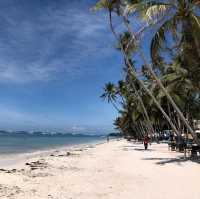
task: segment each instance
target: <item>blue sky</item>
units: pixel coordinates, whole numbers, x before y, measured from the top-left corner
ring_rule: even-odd
[[[98,13],[93,13],[89,10],[96,2],[93,0],[1,0],[0,3],[1,10],[0,15],[0,113],[0,128],[9,130],[34,130],[67,131],[96,131],[100,132],[112,129],[112,123],[117,114],[111,105],[105,103],[98,97],[101,95],[104,84],[109,81],[117,82],[121,77],[122,69],[122,62],[120,54],[114,48],[114,38],[110,32],[106,17],[102,12]]]

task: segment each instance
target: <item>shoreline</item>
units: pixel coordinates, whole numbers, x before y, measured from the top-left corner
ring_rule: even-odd
[[[120,199],[124,198],[129,199],[147,199],[151,198],[158,199],[168,199],[172,196],[177,199],[199,199],[200,192],[199,188],[200,178],[200,163],[182,159],[183,154],[169,151],[166,144],[157,144],[153,143],[146,152],[143,145],[139,143],[128,142],[125,140],[112,140],[108,142],[92,144],[70,148],[64,148],[61,150],[48,151],[49,153],[39,154],[9,168],[0,168],[0,198],[11,199],[89,199],[114,199]]]
[[[14,166],[17,167],[21,166],[24,162],[29,160],[33,158],[49,156],[51,154],[60,151],[64,151],[66,150],[70,152],[74,152],[73,151],[78,149],[83,150],[88,147],[91,146],[96,147],[94,146],[101,144],[103,144],[107,141],[104,139],[100,140],[97,140],[85,143],[77,144],[65,145],[61,146],[57,146],[44,149],[35,150],[22,153],[8,153],[0,154],[0,168],[5,168],[7,169]]]
[[[0,155],[2,155],[19,154],[30,153],[40,151],[45,151],[51,149],[56,149],[61,147],[78,145],[96,142],[103,140],[105,140],[105,136],[99,136],[79,135],[81,136],[74,135],[70,136],[66,134],[62,136],[56,135],[51,136],[49,135],[40,136],[32,135],[29,136],[28,133],[26,136],[16,135],[16,134],[13,136],[9,135],[5,136],[0,136],[1,141],[0,146]]]

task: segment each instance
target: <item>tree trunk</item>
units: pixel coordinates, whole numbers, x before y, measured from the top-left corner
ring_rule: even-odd
[[[147,62],[143,52],[141,49],[142,48],[138,45],[139,48],[138,49],[139,54],[142,59],[142,60],[149,71],[153,77],[156,81],[158,85],[163,91],[169,101],[178,114],[180,118],[185,125],[192,134],[193,137],[195,142],[200,146],[200,141],[197,137],[196,133],[194,131],[191,127],[186,119],[183,114],[170,95],[163,85],[161,81],[157,76],[154,71],[151,65]],[[134,38],[135,38],[134,34],[131,28],[130,28],[128,23],[127,20],[124,20],[124,22],[126,26],[127,27],[129,32],[132,36]],[[173,128],[176,126],[172,125],[174,126]]]
[[[143,118],[147,120],[148,126],[149,129],[152,135],[153,135],[154,131],[153,127],[151,122],[147,111],[145,107],[142,99],[139,93],[136,88],[134,83],[133,80],[129,80],[131,85],[133,89],[136,94],[136,96],[137,96],[140,103],[142,107],[143,111],[144,114],[146,118]],[[127,67],[129,74],[130,72],[130,67],[126,64],[126,60],[125,63]],[[132,66],[131,68],[133,68]],[[130,75],[131,77],[131,74]]]
[[[147,93],[152,99],[158,108],[162,113],[169,123],[174,131],[175,131],[175,133],[179,134],[178,130],[176,128],[169,117],[165,112],[163,108],[161,106],[157,100],[151,92],[145,85],[142,80],[141,81],[138,77],[137,79],[140,84],[144,89]],[[137,75],[133,69],[129,59],[125,52],[124,51],[123,47],[119,38],[118,37],[118,36],[115,31],[112,24],[112,15],[110,10],[109,13],[109,18],[111,30],[114,35],[119,42],[121,49],[122,52],[126,61],[130,68],[132,68],[132,71],[135,76],[136,78],[137,76]]]

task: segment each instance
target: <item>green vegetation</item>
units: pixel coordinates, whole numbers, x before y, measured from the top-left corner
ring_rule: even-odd
[[[135,138],[143,138],[145,134],[159,132],[165,128],[170,129],[178,135],[187,132],[191,133],[196,144],[200,145],[200,142],[196,135],[194,121],[200,119],[200,24],[200,0],[178,0],[172,1],[168,0],[139,0],[100,0],[93,9],[96,11],[105,8],[108,12],[110,28],[117,42],[117,49],[120,50],[124,60],[124,79],[119,81],[117,85],[110,83],[106,84],[102,97],[112,103],[119,113],[119,117],[114,122],[115,126],[125,135],[129,135]],[[149,49],[144,51],[144,38],[147,37],[150,41]],[[145,44],[145,49],[149,46]]]

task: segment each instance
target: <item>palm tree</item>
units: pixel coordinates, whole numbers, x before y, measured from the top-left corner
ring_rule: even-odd
[[[129,43],[133,42],[137,44],[136,36],[132,30],[131,29],[127,15],[124,14],[124,8],[126,9],[128,4],[129,10],[133,10],[131,6],[133,6],[138,5],[138,1],[118,1],[101,0],[97,5],[98,9],[100,7],[105,7],[108,9],[109,13],[110,25],[111,29],[117,40],[121,40],[116,33],[113,26],[112,21],[112,13],[113,11],[117,13],[119,15],[123,17],[124,21],[124,23],[126,26],[130,35],[132,36]],[[194,138],[197,143],[200,144],[198,139],[197,139],[196,135],[191,127],[188,123],[181,111],[167,91],[160,80],[156,75],[151,66],[150,66],[145,58],[144,53],[140,50],[139,49],[139,53],[145,65],[148,69],[159,86],[162,89],[169,101],[177,112],[179,116],[188,129],[190,130],[193,135]],[[154,10],[153,14],[158,13],[158,9],[160,12],[160,8],[163,11],[167,10],[167,8],[168,4],[166,3],[159,2],[155,1],[148,1],[148,3],[145,2],[147,1],[140,1],[139,5],[140,4],[142,8],[141,10],[146,10],[146,15],[148,16],[152,16],[152,10],[153,12]],[[151,96],[154,101],[166,118],[174,130],[177,132],[176,128],[175,127],[168,116],[164,111],[158,102],[149,90],[144,86],[143,82],[139,79],[138,79],[141,84],[149,95]],[[121,50],[125,58],[129,65],[129,59],[127,54],[126,53],[126,49],[124,49],[122,42],[121,45]],[[137,8],[136,11],[138,11]],[[155,12],[156,9],[157,12]]]
[[[144,104],[142,96],[141,97],[142,88],[140,88],[140,86],[137,81],[137,79],[134,73],[133,74],[131,69],[135,69],[134,65],[135,64],[130,61],[129,65],[128,63],[127,65],[125,60],[125,64],[127,69],[126,81],[130,88],[128,89],[131,90],[133,92],[136,97],[136,100],[140,102],[139,103],[138,107],[141,107],[142,111],[143,115],[144,113],[144,118],[146,121],[148,125],[148,128],[152,135],[154,132],[154,130],[151,122],[149,116],[148,112]],[[132,67],[130,68],[129,66],[131,63]]]
[[[118,36],[114,29],[112,22],[112,11],[115,10],[116,10],[117,13],[119,13],[120,9],[118,5],[119,1],[115,0],[111,1],[107,0],[103,0],[99,2],[95,8],[98,9],[104,7],[108,9],[109,13],[109,18],[111,30],[113,33],[118,42],[119,42],[120,48],[122,52],[127,65],[129,65],[129,67],[135,75],[137,77],[137,76],[136,72],[132,69],[132,64],[131,66],[130,58],[125,51],[122,43],[121,42],[121,35],[118,39]],[[156,105],[163,114],[167,120],[170,124],[170,125],[174,131],[178,134],[179,133],[169,117],[165,112],[159,103],[148,88],[145,85],[141,79],[137,78],[138,82],[139,82],[144,89],[153,100]],[[151,71],[154,75],[153,71]]]
[[[181,0],[169,1],[148,1],[145,7],[141,12],[148,22],[152,22],[155,32],[152,39],[151,44],[151,56],[155,67],[159,68],[162,72],[165,68],[165,64],[163,64],[163,53],[166,52],[172,56],[178,54],[181,61],[181,66],[187,69],[190,74],[192,80],[198,87],[200,90],[200,85],[199,81],[200,75],[200,65],[199,61],[200,57],[200,19],[198,9],[200,8],[200,4],[198,0]],[[168,42],[169,38],[174,42]]]
[[[166,88],[175,101],[182,111],[184,115],[187,119],[191,126],[193,126],[193,120],[196,119],[193,115],[196,111],[191,107],[195,107],[197,108],[199,96],[199,89],[195,86],[191,80],[189,72],[186,69],[182,68],[180,64],[176,61],[173,65],[169,66],[168,69],[164,75],[163,75],[161,81],[162,79],[163,84],[166,84]]]
[[[106,85],[105,83],[104,92],[100,97],[104,99],[105,100],[106,98],[108,103],[112,103],[112,104],[117,111],[119,112],[120,111],[116,104],[115,104],[117,97],[117,93],[116,88],[114,84],[110,82],[109,81]]]
[[[156,62],[160,60],[159,51],[167,41],[166,38],[166,33],[172,33],[174,43],[178,43],[169,49],[171,50],[179,48],[185,48],[189,49],[193,48],[193,54],[195,51],[196,59],[200,57],[200,17],[199,19],[197,8],[200,8],[200,4],[199,1],[191,0],[190,1],[186,0],[176,0],[174,1],[148,1],[152,4],[148,4],[145,9],[145,17],[149,20],[155,21],[155,17],[160,22],[159,18],[163,21],[159,25],[153,37],[151,47],[151,53],[153,61]],[[168,16],[170,12],[170,17]],[[156,24],[158,23],[153,23]]]
[[[190,125],[187,120],[184,116],[180,109],[175,102],[168,92],[166,88],[164,86],[159,78],[158,78],[151,65],[149,64],[148,63],[142,50],[140,49],[142,48],[138,48],[139,54],[142,59],[143,63],[144,61],[145,66],[149,71],[153,78],[157,83],[158,85],[162,90],[165,94],[167,98],[179,116],[179,117],[187,128],[192,134],[195,142],[199,145],[200,145],[200,141],[197,137],[197,136],[194,131],[194,130]],[[122,18],[124,18],[124,22],[127,28],[131,35],[133,35],[132,38],[134,38],[134,42],[136,38],[136,37],[129,24],[129,22],[126,16]],[[160,109],[163,113],[170,124],[175,131],[175,132],[179,133],[178,132],[172,122],[171,124],[170,121],[171,123],[170,119],[163,110]],[[154,99],[155,103],[158,103],[155,101]],[[153,97],[152,95],[151,97]]]

